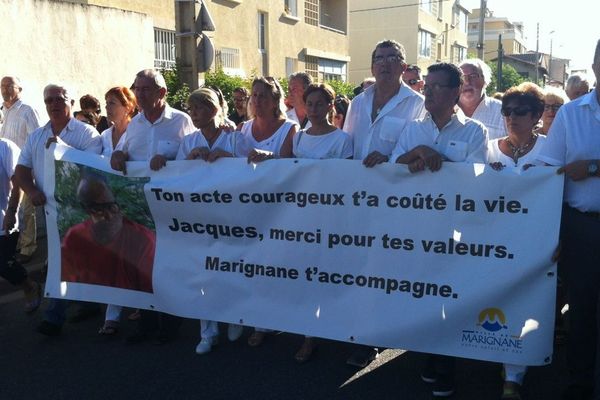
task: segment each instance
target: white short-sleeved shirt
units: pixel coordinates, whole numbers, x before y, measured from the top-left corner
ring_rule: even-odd
[[[175,160],[181,142],[184,136],[195,131],[196,129],[188,115],[171,107],[167,104],[160,117],[154,123],[150,123],[146,118],[144,113],[140,113],[133,118],[129,124],[127,129],[127,133],[123,147],[123,151],[127,152],[129,161],[147,161],[157,154],[163,155],[167,160]]]
[[[295,108],[293,108],[285,112],[286,113],[287,119],[291,120],[297,123],[297,124],[300,128],[301,122],[298,116]],[[306,124],[303,129],[307,129],[311,127],[312,125],[310,121],[311,120],[307,120]]]
[[[507,136],[508,134],[505,120],[501,113],[502,102],[496,99],[489,97],[484,94],[483,98],[475,110],[471,118],[480,122],[487,128],[489,141],[490,140]]]
[[[19,100],[17,100],[10,108],[3,106],[2,111],[4,118],[3,123],[0,129],[0,137],[8,139],[15,143],[21,150],[24,146],[28,135],[41,126],[42,122],[39,115],[35,109]]]
[[[125,142],[127,132],[126,130],[119,139],[117,145],[113,148],[112,134],[114,127],[112,126],[105,130],[101,134],[102,146],[103,146],[101,154],[106,157],[110,157],[113,152],[116,151],[122,150]]]
[[[488,144],[487,129],[479,122],[469,118],[459,109],[440,131],[428,113],[425,118],[409,123],[404,131],[400,136],[389,162],[396,162],[396,159],[420,145],[428,146],[444,156],[445,160],[456,162],[485,163],[487,158],[487,148]]]
[[[200,147],[206,147],[211,151],[219,149],[235,155],[235,145],[236,147],[235,139],[238,132],[227,132],[222,130],[217,138],[211,147],[200,129],[195,132],[185,136],[180,146],[176,159],[181,160],[186,159],[193,148]]]
[[[4,236],[6,233],[2,228],[5,215],[8,207],[8,203],[11,189],[11,179],[14,174],[20,152],[18,146],[12,141],[0,138],[0,236]],[[13,230],[14,231],[18,230],[18,221],[17,221]]]
[[[546,140],[546,136],[539,134],[533,148],[526,154],[517,159],[517,163],[515,163],[513,159],[502,152],[499,147],[499,142],[504,139],[502,138],[491,140],[488,145],[488,163],[500,162],[506,166],[521,167],[527,164],[535,165],[540,163],[537,160],[540,152]]]
[[[246,157],[253,149],[271,152],[274,156],[278,157],[282,146],[291,128],[295,125],[297,125],[294,121],[286,120],[275,133],[268,138],[258,142],[254,137],[252,133],[252,128],[254,119],[242,123],[241,133],[237,136],[236,151],[236,156],[241,157]]]
[[[344,129],[353,138],[354,159],[361,160],[373,151],[377,151],[385,155],[389,156],[392,152],[400,135],[407,123],[423,117],[425,113],[423,96],[408,88],[405,84],[401,83],[398,93],[387,102],[372,123],[371,118],[375,85],[370,86],[362,93],[353,99],[348,110],[345,122]]]
[[[321,159],[345,159],[353,157],[352,139],[347,133],[339,129],[333,131],[322,135],[313,135],[308,133],[306,128],[299,131],[294,135],[293,142],[293,153],[296,158]]]
[[[51,150],[46,148],[46,143],[48,139],[54,136],[51,128],[50,121],[45,125],[37,129],[29,135],[25,146],[22,150],[17,164],[33,169],[33,173],[36,185],[39,190],[43,190],[44,172],[44,162],[45,152]],[[94,127],[88,124],[83,123],[72,117],[66,126],[57,137],[60,142],[79,150],[100,154],[102,150],[102,142],[100,136]]]
[[[549,165],[562,166],[578,160],[600,160],[600,106],[597,99],[598,87],[594,91],[565,104],[560,108],[548,133],[547,139],[538,157],[539,160]],[[571,206],[583,212],[600,212],[600,177],[592,177],[576,182],[566,177],[564,195],[564,201]]]

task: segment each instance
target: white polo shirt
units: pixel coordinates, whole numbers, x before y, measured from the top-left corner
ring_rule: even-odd
[[[30,106],[24,103],[20,100],[17,100],[10,108],[3,106],[2,111],[4,115],[4,120],[0,130],[0,137],[8,139],[12,141],[21,149],[24,147],[28,135],[36,129],[40,127],[42,122],[37,111]]]
[[[45,152],[52,150],[46,148],[46,143],[48,139],[54,136],[51,128],[50,122],[32,132],[28,137],[25,146],[22,150],[17,164],[33,169],[33,173],[36,186],[39,190],[43,190],[44,172],[44,162]],[[93,126],[81,122],[74,118],[71,118],[68,123],[58,136],[58,141],[76,149],[97,154],[101,154],[102,148],[102,142],[100,136],[97,131]]]
[[[0,138],[0,236],[5,236],[6,232],[2,229],[4,217],[7,209],[11,188],[11,178],[14,174],[20,152],[18,146],[12,141]],[[15,232],[18,228],[18,221],[17,221],[13,230]]]
[[[403,155],[421,144],[427,146],[444,156],[444,160],[455,162],[485,163],[487,159],[487,146],[488,142],[487,129],[480,122],[469,118],[459,109],[440,131],[428,112],[424,119],[411,122],[400,136],[389,162],[395,162],[398,157]]]
[[[471,118],[480,122],[487,128],[489,140],[504,137],[508,135],[505,120],[501,113],[502,102],[496,99],[484,95],[483,99],[474,112]]]
[[[170,160],[175,159],[181,143],[184,136],[195,131],[196,129],[188,115],[167,105],[161,115],[154,123],[150,123],[146,118],[144,113],[140,113],[132,119],[127,128],[127,133],[123,147],[123,151],[127,152],[130,161],[148,161],[155,155],[159,154]]]
[[[549,165],[562,166],[578,160],[600,159],[600,108],[597,97],[599,88],[573,101],[564,104],[559,110],[549,131],[546,142],[538,157],[539,160]],[[600,212],[600,177],[592,177],[576,182],[566,177],[564,195],[564,201],[572,207],[584,212]]]
[[[423,117],[425,113],[423,96],[408,88],[405,84],[401,83],[398,93],[386,103],[374,121],[370,121],[373,107],[373,99],[376,85],[372,85],[352,100],[347,113],[344,129],[353,139],[354,159],[362,160],[373,151],[377,151],[388,157],[392,152],[400,135],[407,123]]]

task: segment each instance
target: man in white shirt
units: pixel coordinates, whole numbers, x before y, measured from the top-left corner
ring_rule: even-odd
[[[561,245],[559,265],[559,274],[564,276],[567,286],[569,309],[568,316],[570,329],[567,354],[571,383],[562,399],[583,399],[600,398],[600,366],[597,345],[599,337],[598,321],[598,298],[600,293],[600,91],[597,86],[594,91],[565,104],[560,109],[551,127],[544,146],[537,158],[549,165],[562,166],[557,172],[565,174],[564,201],[561,225]],[[596,47],[592,68],[597,80],[600,81],[600,39]]]
[[[156,171],[166,165],[167,160],[174,160],[184,136],[195,131],[192,121],[188,115],[169,106],[166,102],[167,87],[164,78],[159,71],[152,69],[146,69],[137,73],[134,83],[134,92],[141,112],[133,118],[127,129],[127,135],[123,151],[116,151],[111,154],[111,167],[126,174],[126,161],[150,161],[150,168]],[[141,316],[137,331],[127,338],[128,343],[137,343],[147,340],[154,331],[158,331],[156,339],[156,344],[164,344],[174,337],[183,319],[172,315],[145,310],[141,310]]]
[[[167,87],[163,76],[157,70],[147,69],[139,72],[136,76],[134,84],[134,90],[139,108],[141,112],[133,118],[128,126],[126,139],[122,151],[113,152],[111,158],[111,165],[113,169],[126,172],[126,161],[150,161],[151,170],[157,170],[166,165],[167,160],[174,160],[184,135],[194,132],[195,128],[189,116],[184,113],[169,106],[166,102]]]
[[[28,135],[33,131],[41,126],[41,120],[36,110],[21,101],[22,86],[19,78],[11,76],[4,76],[0,82],[3,100],[2,111],[4,115],[4,122],[0,130],[0,137],[8,139],[15,143],[20,149],[24,147]],[[17,246],[19,253],[15,258],[21,263],[26,263],[30,261],[36,249],[36,233],[35,208],[26,194],[21,201],[21,212],[23,217],[19,239]]]
[[[401,83],[401,77],[406,68],[405,58],[406,54],[404,47],[398,42],[391,40],[385,40],[377,44],[372,54],[372,64],[371,69],[376,82],[351,101],[345,123],[345,130],[353,138],[354,150],[354,159],[363,160],[363,164],[367,167],[372,167],[378,164],[388,161],[400,134],[407,123],[424,115],[423,97]]]
[[[21,152],[15,172],[18,185],[25,191],[35,206],[43,206],[46,202],[46,197],[44,193],[44,159],[52,142],[62,142],[76,149],[97,154],[101,154],[102,142],[99,134],[92,126],[83,123],[72,117],[71,111],[74,102],[66,86],[58,84],[49,84],[44,89],[44,101],[49,118],[49,122],[31,133],[28,137],[24,147]],[[54,336],[60,333],[69,301],[63,300],[51,299],[49,306],[45,313],[45,319],[38,327],[37,331],[45,335]]]
[[[495,99],[488,97],[485,90],[491,81],[491,69],[486,63],[479,59],[467,59],[459,65],[464,75],[464,82],[458,105],[467,117],[477,120],[486,126],[490,140],[507,136],[507,131],[505,122],[501,112],[501,102]]]
[[[429,65],[424,87],[426,115],[423,119],[409,123],[400,137],[391,159],[398,163],[408,164],[409,170],[414,173],[426,169],[437,172],[442,166],[443,161],[479,163],[485,163],[487,155],[487,130],[481,123],[464,116],[460,109],[455,111],[457,100],[460,94],[462,82],[462,71],[453,64],[445,63]],[[454,392],[454,376],[455,358],[441,355],[430,355],[421,377],[426,382],[434,384],[432,395],[439,397],[450,397]]]
[[[310,84],[312,84],[312,77],[308,74],[304,72],[298,72],[290,75],[288,82],[288,94],[289,100],[293,108],[286,112],[287,118],[296,122],[297,122],[301,129],[308,129],[311,125],[307,115],[306,106],[304,102],[304,93]]]

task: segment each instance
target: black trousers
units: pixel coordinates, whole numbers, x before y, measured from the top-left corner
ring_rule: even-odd
[[[4,278],[13,285],[20,285],[25,281],[28,275],[24,267],[15,260],[14,257],[19,236],[18,231],[7,236],[0,236],[0,276]]]
[[[595,398],[600,398],[600,364],[597,352],[599,336],[599,326],[600,320],[598,303],[600,291],[600,217],[584,213],[564,205],[561,224],[561,242],[560,269],[567,285],[569,308],[568,317],[570,325],[570,330],[567,357],[572,384],[588,387],[595,387]]]

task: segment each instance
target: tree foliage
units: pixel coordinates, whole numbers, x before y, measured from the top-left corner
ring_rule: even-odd
[[[186,110],[186,103],[190,93],[190,88],[186,83],[182,82],[179,71],[179,63],[178,61],[173,69],[166,69],[162,71],[167,87],[167,103],[172,107],[182,111]]]
[[[507,64],[503,64],[502,69],[502,81],[500,85],[497,84],[497,71],[498,71],[496,63],[489,62],[488,64],[492,70],[492,77],[491,82],[488,86],[486,91],[488,95],[492,95],[496,92],[503,92],[511,87],[516,86],[524,82],[525,80],[512,66]]]

